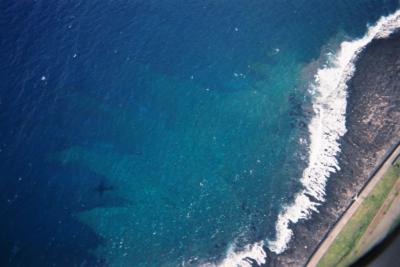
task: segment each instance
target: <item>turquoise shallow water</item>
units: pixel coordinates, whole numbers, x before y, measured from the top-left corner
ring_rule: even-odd
[[[358,36],[364,33],[366,24],[395,9],[396,1],[323,1],[259,1],[255,2],[173,1],[162,3],[156,1],[48,2],[42,1],[17,3],[6,1],[1,4],[1,57],[7,65],[1,69],[1,163],[2,179],[0,183],[2,220],[1,224],[0,263],[5,266],[162,266],[196,265],[205,261],[214,262],[224,257],[230,245],[235,244],[239,247],[258,241],[274,238],[277,215],[299,189],[299,176],[307,163],[306,148],[297,143],[300,137],[306,137],[307,114],[303,109],[311,103],[302,85],[301,74],[304,66],[319,57],[321,47],[333,39]]]

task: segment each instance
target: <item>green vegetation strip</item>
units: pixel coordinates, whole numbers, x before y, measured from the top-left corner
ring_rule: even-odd
[[[400,158],[386,173],[382,179],[364,200],[363,202],[349,221],[338,235],[328,250],[318,263],[317,267],[348,266],[360,256],[357,247],[358,242],[380,208],[385,200],[385,199],[400,175]]]

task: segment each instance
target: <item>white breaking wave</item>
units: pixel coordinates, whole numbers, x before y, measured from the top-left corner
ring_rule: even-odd
[[[250,262],[246,260],[247,258],[251,259],[260,265],[265,263],[266,255],[265,251],[263,249],[264,241],[259,242],[251,245],[247,245],[244,249],[238,252],[235,252],[235,247],[231,246],[228,250],[227,257],[217,266],[222,267],[233,267],[237,266],[244,267],[250,267],[252,266]]]
[[[313,211],[318,212],[317,208],[321,203],[325,201],[325,189],[327,180],[330,174],[340,169],[337,161],[336,156],[340,150],[339,139],[346,133],[345,118],[347,99],[347,83],[354,73],[355,69],[355,61],[362,50],[374,39],[385,38],[395,31],[400,28],[400,9],[393,14],[385,17],[381,17],[377,23],[373,26],[368,27],[368,31],[363,38],[348,42],[349,41],[342,42],[339,51],[331,59],[330,65],[318,70],[315,76],[315,80],[310,86],[310,91],[313,96],[313,107],[314,115],[308,126],[310,136],[309,161],[307,168],[303,172],[301,182],[303,186],[303,190],[296,195],[294,202],[290,205],[285,207],[278,217],[276,225],[276,239],[268,242],[268,248],[275,253],[279,254],[285,251],[294,232],[289,227],[290,223],[296,223],[301,219],[307,219]],[[318,201],[313,201],[310,197],[311,196]]]
[[[266,253],[263,248],[264,242],[260,241],[253,244],[248,244],[242,249],[237,252],[235,244],[230,245],[225,258],[223,261],[217,264],[209,263],[201,265],[201,267],[252,267],[251,261],[247,259],[251,259],[259,265],[266,263]]]
[[[339,139],[346,133],[345,121],[347,99],[347,83],[354,73],[355,69],[355,61],[360,53],[373,39],[386,38],[400,27],[400,9],[393,14],[380,18],[374,26],[370,26],[364,37],[350,42],[346,41],[342,43],[338,52],[331,57],[330,65],[318,70],[314,82],[310,84],[309,90],[313,96],[313,108],[314,114],[308,126],[310,138],[309,157],[309,163],[302,176],[301,181],[303,188],[296,196],[293,203],[285,207],[278,217],[276,225],[276,239],[268,241],[267,245],[270,251],[280,254],[285,251],[294,232],[289,227],[291,223],[296,223],[301,219],[307,219],[313,211],[318,212],[317,208],[325,199],[325,187],[329,175],[339,169],[336,157],[340,149]],[[224,260],[217,264],[211,263],[202,264],[203,267],[251,267],[250,258],[259,265],[266,263],[266,253],[263,248],[264,240],[247,246],[237,251],[235,246],[231,245]],[[311,195],[316,201],[311,200]]]

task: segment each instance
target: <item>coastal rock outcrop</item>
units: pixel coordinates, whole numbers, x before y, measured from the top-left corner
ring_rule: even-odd
[[[280,255],[270,253],[267,266],[304,266],[311,255],[321,241],[334,224],[352,202],[354,198],[370,177],[374,170],[386,155],[400,140],[400,33],[398,32],[385,39],[373,40],[360,55],[356,63],[356,71],[348,84],[349,90],[346,122],[347,132],[340,142],[342,150],[338,156],[339,165],[341,170],[330,177],[326,188],[327,200],[319,209],[319,213],[314,213],[310,220],[300,222],[293,226],[294,236],[290,244],[290,248]]]

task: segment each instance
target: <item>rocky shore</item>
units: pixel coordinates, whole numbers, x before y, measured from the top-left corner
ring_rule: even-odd
[[[400,33],[396,33],[385,39],[380,39],[372,41],[361,54],[356,63],[356,72],[349,82],[346,126],[348,130],[341,142],[342,151],[338,156],[340,171],[330,176],[326,190],[328,199],[319,208],[319,213],[313,213],[311,218],[293,226],[294,236],[287,251],[279,255],[269,253],[266,266],[304,266],[315,249],[330,229],[351,203],[356,195],[369,179],[372,173],[389,151],[400,139]]]

